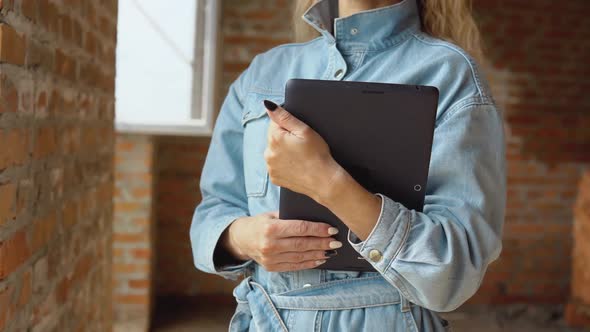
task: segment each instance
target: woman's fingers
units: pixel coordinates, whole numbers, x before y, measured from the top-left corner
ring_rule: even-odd
[[[325,238],[315,237],[293,237],[289,238],[285,238],[276,240],[269,243],[261,248],[262,255],[274,255],[285,252],[293,252],[291,251],[300,252],[314,250],[327,250],[340,248],[343,244],[341,242],[329,237]]]
[[[282,107],[268,100],[264,100],[265,107],[269,110],[268,114],[273,123],[277,124],[280,127],[289,132],[296,133],[300,133],[304,131],[309,126],[294,116]]]
[[[297,251],[289,252],[283,252],[275,255],[267,256],[261,258],[263,264],[268,265],[283,263],[300,263],[308,261],[317,260],[324,260],[330,258],[327,255],[325,250],[310,250],[312,251],[296,252]]]
[[[338,233],[338,229],[328,224],[319,222],[313,222],[302,220],[286,220],[278,219],[268,225],[267,230],[267,236],[272,237],[284,238],[289,237],[300,237],[304,236],[323,237],[329,237]]]

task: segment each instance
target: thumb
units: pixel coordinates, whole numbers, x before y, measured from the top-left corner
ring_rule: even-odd
[[[296,133],[301,131],[307,127],[305,123],[298,119],[286,110],[280,106],[273,102],[269,100],[264,100],[264,104],[268,111],[268,114],[271,120],[282,128],[290,132]]]

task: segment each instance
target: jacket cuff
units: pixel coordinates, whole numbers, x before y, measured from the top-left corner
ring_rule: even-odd
[[[378,271],[382,273],[386,272],[399,253],[407,238],[409,231],[410,221],[409,214],[402,205],[381,194],[377,193],[380,198],[382,203],[380,213],[376,224],[366,239],[362,241],[349,229],[347,239],[351,246],[363,257]]]
[[[254,260],[241,261],[234,258],[223,248],[220,242],[223,233],[237,218],[244,217],[244,215],[237,216],[233,216],[228,218],[222,222],[216,223],[214,229],[212,229],[207,241],[215,242],[205,246],[201,246],[201,248],[206,248],[212,252],[207,253],[210,258],[209,262],[212,270],[217,274],[227,279],[233,280],[237,280],[239,276],[243,274],[245,270]]]

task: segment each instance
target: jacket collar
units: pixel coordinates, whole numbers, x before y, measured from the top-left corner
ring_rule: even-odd
[[[331,44],[336,43],[340,49],[355,48],[361,48],[376,49],[388,47],[403,40],[412,33],[420,29],[420,19],[417,0],[404,0],[399,3],[384,7],[359,12],[344,18],[338,18],[338,0],[319,0],[305,12],[302,18],[315,29]]]

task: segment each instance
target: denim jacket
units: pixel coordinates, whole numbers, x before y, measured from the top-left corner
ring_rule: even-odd
[[[453,44],[430,36],[421,31],[417,0],[406,0],[394,5],[361,12],[342,18],[336,18],[334,6],[337,0],[319,0],[304,14],[303,19],[322,35],[308,42],[281,45],[256,56],[250,65],[231,85],[216,122],[200,183],[202,200],[195,210],[190,233],[195,266],[200,270],[234,280],[240,275],[246,276],[233,291],[238,305],[229,327],[233,331],[445,331],[446,323],[434,312],[454,310],[472,296],[480,285],[489,264],[500,255],[505,203],[505,157],[503,121],[475,61],[465,51]],[[376,226],[362,243],[349,231],[348,240],[363,257],[368,258],[371,250],[379,250],[383,259],[371,263],[377,272],[356,272],[319,269],[285,272],[269,272],[253,261],[226,261],[218,244],[221,234],[237,218],[278,210],[279,188],[270,182],[263,156],[269,119],[262,102],[266,99],[282,104],[286,80],[300,78],[415,84],[436,86],[440,92],[425,202],[423,213],[411,210],[383,195],[381,210]]]

